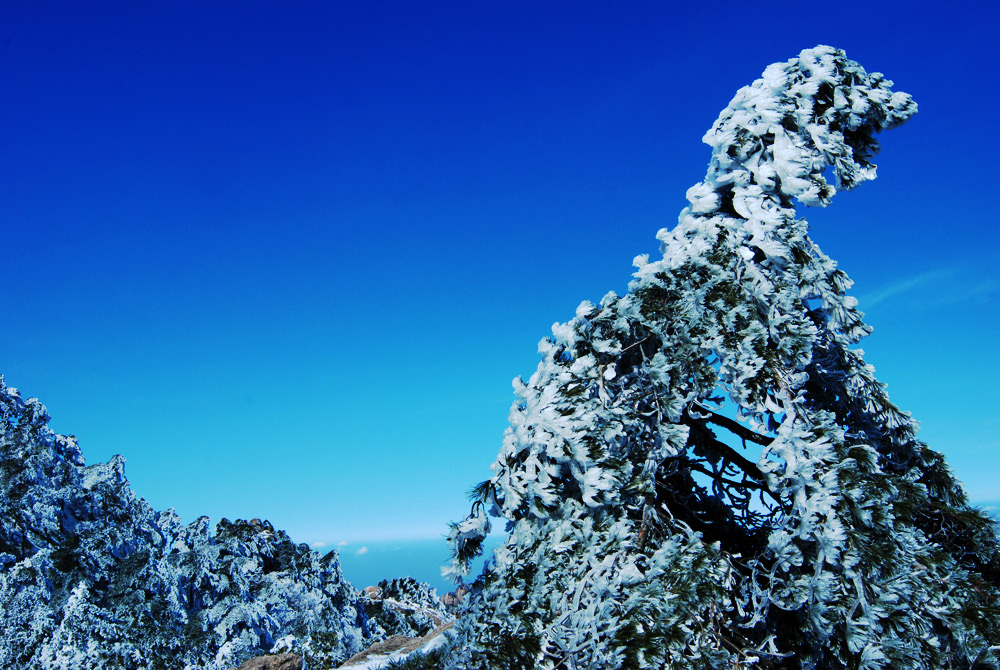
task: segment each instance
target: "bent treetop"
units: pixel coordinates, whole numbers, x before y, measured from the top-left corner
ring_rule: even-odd
[[[482,591],[459,626],[463,640],[458,667],[625,667],[754,664],[792,654],[805,667],[903,667],[965,665],[1000,641],[1000,556],[994,522],[972,508],[941,457],[916,439],[917,423],[893,405],[859,350],[851,349],[868,332],[846,274],[810,239],[807,221],[796,217],[796,204],[827,206],[836,192],[875,178],[878,132],[901,125],[917,111],[915,103],[879,73],[869,73],[835,48],[820,46],[766,69],[761,79],[740,90],[704,138],[713,151],[706,179],[690,189],[676,228],[658,232],[663,259],[638,258],[628,294],[580,304],[575,317],[539,344],[543,359],[530,381],[515,380],[516,399],[492,477],[474,489],[472,514],[451,528],[454,558],[449,574],[462,576],[489,530],[488,514],[506,519],[509,536],[478,583]]]

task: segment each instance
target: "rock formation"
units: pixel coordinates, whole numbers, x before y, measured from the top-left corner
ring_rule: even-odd
[[[467,595],[471,590],[469,586],[464,584],[460,584],[455,591],[450,592],[441,597],[441,603],[445,606],[446,610],[451,611],[455,609],[464,602]]]
[[[233,670],[302,670],[302,657],[296,654],[285,653],[283,654],[262,656],[253,658],[245,662],[237,668],[230,669]]]

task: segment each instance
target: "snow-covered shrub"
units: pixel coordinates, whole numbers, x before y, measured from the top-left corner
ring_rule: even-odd
[[[489,528],[488,515],[504,518],[508,534],[459,623],[450,668],[833,668],[967,668],[993,660],[1000,640],[1000,553],[995,522],[972,507],[941,456],[916,439],[917,423],[894,405],[855,345],[868,332],[846,274],[813,242],[795,204],[826,206],[836,192],[875,178],[876,133],[902,124],[916,112],[916,105],[880,74],[867,72],[837,49],[818,47],[766,69],[761,79],[740,90],[704,138],[713,151],[707,177],[687,192],[689,203],[674,229],[659,231],[663,259],[636,258],[637,271],[624,297],[610,293],[597,305],[586,302],[539,347],[544,359],[528,382],[515,380],[516,401],[492,477],[475,488],[472,514],[452,527],[453,576],[465,575]]]
[[[132,492],[124,475],[124,458],[86,467],[76,439],[52,433],[45,408],[35,399],[24,400],[0,378],[0,611],[5,616],[0,642],[0,666],[21,669],[125,669],[227,668],[278,647],[304,654],[317,667],[333,667],[377,640],[369,629],[359,594],[343,579],[336,551],[323,557],[262,521],[221,521],[213,533],[205,516],[185,526],[173,511],[157,512]]]
[[[442,610],[442,605],[435,589],[426,583],[407,576],[400,578],[394,578],[381,581],[378,586],[383,599],[390,599],[402,603],[412,604],[428,610]]]
[[[429,633],[440,624],[453,619],[439,599],[434,588],[411,577],[404,577],[380,581],[378,586],[380,594],[378,598],[365,598],[364,605],[369,620],[368,625],[377,636],[384,637],[395,635],[403,635],[409,637],[421,637]]]

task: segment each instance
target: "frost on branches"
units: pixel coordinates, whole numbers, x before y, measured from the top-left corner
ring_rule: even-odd
[[[586,302],[539,347],[544,359],[528,383],[515,379],[516,400],[492,477],[474,489],[472,515],[452,528],[453,576],[465,575],[489,528],[488,514],[506,519],[508,535],[460,623],[450,668],[992,668],[1000,642],[1000,554],[994,522],[972,507],[941,456],[916,439],[917,423],[894,405],[855,344],[868,333],[846,274],[810,240],[807,221],[796,217],[795,202],[825,207],[838,190],[875,178],[876,134],[904,123],[917,106],[879,73],[868,73],[838,50],[821,46],[766,69],[762,78],[740,91],[704,138],[714,151],[706,178],[687,192],[689,203],[674,229],[659,231],[663,259],[636,258],[637,271],[625,297],[609,293],[597,306]]]
[[[206,516],[185,526],[173,511],[157,512],[132,492],[124,475],[124,459],[116,456],[110,462],[86,466],[75,439],[52,432],[44,406],[35,399],[25,400],[0,377],[0,612],[4,617],[0,642],[0,667],[24,670],[222,670],[266,652],[295,651],[319,668],[334,667],[381,637],[370,629],[361,597],[343,578],[336,551],[322,557],[266,523],[222,520],[212,534]]]

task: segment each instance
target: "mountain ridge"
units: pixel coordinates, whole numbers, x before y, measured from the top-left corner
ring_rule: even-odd
[[[297,544],[267,521],[222,519],[213,527],[204,515],[186,525],[172,509],[157,511],[133,492],[124,473],[125,459],[117,454],[107,462],[87,465],[75,437],[55,434],[48,426],[49,414],[36,398],[25,399],[0,376],[0,603],[8,622],[0,642],[0,664],[26,669],[133,668],[229,668],[264,654],[282,651],[301,654],[320,667],[333,667],[393,634],[425,633],[423,621],[375,604],[344,579],[336,550],[322,556],[305,544]],[[429,587],[392,580],[397,591],[404,587],[425,599],[437,596]]]

